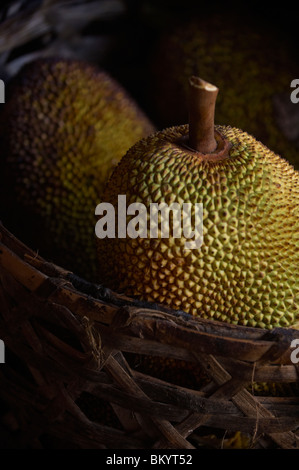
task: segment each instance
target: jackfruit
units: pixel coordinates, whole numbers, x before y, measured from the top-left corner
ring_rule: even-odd
[[[150,111],[160,128],[186,123],[188,119],[187,97],[188,91],[187,84],[189,76],[197,74],[226,91],[219,98],[214,122],[246,130],[272,150],[282,156],[299,170],[299,158],[298,105],[291,102],[291,82],[298,76],[299,66],[291,38],[284,38],[280,30],[272,28],[266,24],[258,24],[256,18],[252,21],[232,15],[206,15],[201,17],[190,19],[177,23],[159,38],[152,53],[148,90]]]
[[[190,145],[189,124],[171,127],[153,134],[135,144],[122,159],[110,177],[103,193],[103,200],[115,210],[115,222],[110,227],[110,235],[106,237],[104,229],[98,236],[97,245],[101,274],[100,281],[115,290],[140,299],[157,302],[193,315],[234,324],[265,328],[299,326],[299,174],[289,163],[246,132],[235,127],[213,124],[212,128],[216,149],[204,154]],[[165,203],[169,208],[172,203],[177,203],[182,209],[185,202],[192,206],[190,230],[178,237],[174,234],[175,216],[172,222],[172,232],[163,238],[162,223],[168,220],[160,212],[159,231],[151,231],[151,204]],[[202,204],[202,230],[203,242],[200,247],[187,247],[186,243],[195,237],[196,204]],[[126,234],[112,236],[118,220],[124,223],[118,208],[120,195],[125,196],[127,209]],[[138,203],[133,212],[128,210],[132,203]],[[99,227],[103,226],[104,218],[98,218]],[[133,224],[136,228],[135,233],[131,230]]]
[[[11,223],[15,233],[50,260],[90,280],[95,279],[97,270],[96,249],[94,230],[94,210],[100,199],[104,183],[115,165],[129,148],[141,138],[154,131],[153,125],[121,85],[106,72],[87,62],[52,58],[37,60],[25,66],[10,85],[8,98],[1,116],[1,134],[5,173],[4,183],[14,211]]]

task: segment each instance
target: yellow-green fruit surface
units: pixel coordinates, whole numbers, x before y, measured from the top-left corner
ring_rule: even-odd
[[[55,59],[41,59],[26,66],[11,84],[9,96],[1,117],[1,138],[5,152],[6,184],[14,202],[18,204],[15,219],[19,221],[25,210],[24,230],[29,232],[28,238],[41,255],[47,255],[58,264],[92,280],[96,275],[96,248],[94,231],[95,221],[95,207],[100,202],[103,186],[112,169],[128,149],[141,138],[153,132],[154,128],[148,119],[122,87],[104,71],[99,70],[94,66],[83,62]]]
[[[203,161],[199,154],[181,146],[181,139],[188,136],[188,124],[164,130],[142,140],[130,149],[114,171],[105,188],[103,200],[115,206],[117,219],[118,195],[126,195],[127,208],[132,202],[141,202],[146,206],[148,215],[151,203],[180,203],[203,204],[203,245],[198,249],[184,249],[188,237],[151,238],[149,232],[145,238],[98,238],[98,255],[104,283],[112,288],[129,295],[145,300],[161,303],[197,316],[248,326],[270,328],[275,327],[298,326],[299,315],[299,174],[291,165],[248,134],[238,129],[227,126],[216,126],[217,130],[230,142],[231,147],[227,157],[216,162]],[[128,216],[127,223],[132,220],[132,216]]]
[[[291,81],[298,76],[299,63],[290,41],[284,40],[284,34],[278,30],[269,29],[266,22],[261,26],[248,22],[243,18],[216,15],[213,15],[187,21],[172,28],[161,37],[154,50],[151,66],[151,78],[149,86],[152,107],[155,117],[161,128],[188,123],[188,78],[195,74],[216,85],[221,91],[218,96],[215,117],[215,123],[234,126],[248,132],[299,169],[299,154],[298,105],[291,102]]]

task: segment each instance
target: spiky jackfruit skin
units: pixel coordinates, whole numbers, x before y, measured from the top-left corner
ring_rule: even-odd
[[[203,161],[199,154],[188,150],[181,145],[181,139],[188,136],[188,125],[183,125],[161,131],[141,141],[131,148],[115,169],[105,188],[103,200],[112,204],[117,212],[118,195],[127,195],[127,207],[134,202],[141,202],[148,208],[151,203],[190,203],[203,203],[203,245],[198,249],[185,250],[186,237],[176,238],[133,238],[108,238],[98,239],[98,254],[103,282],[114,289],[139,298],[166,304],[172,308],[182,310],[193,315],[241,325],[264,328],[297,326],[299,317],[299,173],[286,161],[274,153],[250,135],[238,129],[225,126],[215,126],[217,130],[229,141],[231,146],[228,157],[216,162]]]
[[[9,97],[1,117],[1,132],[5,158],[7,193],[13,193],[12,198],[18,205],[15,218],[20,220],[20,214],[25,211],[24,223],[29,229],[28,242],[42,254],[65,268],[70,269],[90,280],[95,280],[97,269],[94,228],[95,222],[95,207],[100,201],[103,186],[113,168],[127,150],[138,140],[154,131],[153,125],[123,88],[107,73],[90,64],[80,61],[53,59],[41,59],[26,65],[11,85]]]
[[[175,26],[161,37],[153,51],[151,65],[151,79],[148,87],[151,100],[149,105],[160,127],[163,128],[188,122],[188,80],[191,75],[199,75],[211,83],[216,83],[218,88],[223,91],[218,97],[214,122],[244,129],[299,169],[299,144],[298,135],[289,137],[290,127],[298,127],[296,120],[292,122],[292,116],[297,113],[296,104],[292,104],[290,96],[293,89],[290,86],[292,80],[298,76],[299,66],[295,53],[291,51],[292,44],[283,39],[279,31],[270,30],[266,25],[262,27],[249,23],[243,22],[242,18],[231,18],[227,16],[212,15],[201,18],[196,18]],[[280,125],[281,119],[288,128],[288,132]],[[290,123],[286,124],[289,117]]]

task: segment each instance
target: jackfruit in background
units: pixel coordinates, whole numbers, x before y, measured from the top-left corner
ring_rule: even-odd
[[[201,16],[181,22],[176,21],[174,25],[163,33],[153,49],[150,68],[150,79],[148,84],[150,112],[160,128],[181,124],[188,122],[188,78],[195,74],[203,77],[211,83],[216,83],[221,90],[226,90],[218,97],[215,124],[235,126],[249,133],[287,160],[298,169],[299,165],[299,105],[291,102],[290,95],[293,90],[290,86],[293,79],[299,76],[299,62],[291,39],[284,30],[273,24],[267,23],[267,18],[262,22],[257,17],[252,20],[243,16],[206,14]]]
[[[97,269],[94,228],[95,224],[95,206],[101,202],[102,189],[114,166],[133,144],[153,131],[154,127],[125,90],[107,73],[83,61],[56,59],[40,59],[25,66],[10,84],[8,99],[1,115],[1,128],[2,166],[5,170],[2,185],[5,189],[6,200],[10,200],[7,210],[12,232],[45,257],[89,280],[95,280]]]

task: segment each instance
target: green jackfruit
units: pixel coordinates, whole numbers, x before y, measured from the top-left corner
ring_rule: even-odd
[[[57,59],[40,59],[25,66],[11,84],[8,98],[1,116],[1,134],[4,159],[6,193],[17,208],[12,221],[17,234],[43,255],[89,280],[95,279],[97,267],[94,230],[95,220],[95,207],[99,203],[104,183],[119,160],[129,147],[154,130],[153,125],[123,88],[110,75],[85,62]]]
[[[270,328],[277,327],[299,326],[299,174],[290,164],[247,133],[235,128],[217,125],[214,130],[231,146],[227,156],[218,159],[216,151],[212,160],[181,144],[189,135],[189,125],[181,125],[158,132],[134,145],[123,158],[114,171],[107,184],[102,199],[113,205],[118,220],[118,195],[125,195],[127,208],[131,203],[140,202],[147,208],[146,233],[145,237],[98,238],[98,255],[102,273],[101,281],[115,290],[145,300],[157,302],[194,315],[246,326]],[[200,248],[186,249],[187,236],[162,238],[161,234],[156,238],[149,233],[150,203],[163,203],[169,205],[176,202],[182,207],[182,203],[203,204],[203,243]],[[127,215],[127,231],[132,217]]]
[[[158,40],[152,56],[151,69],[151,79],[148,87],[151,100],[152,112],[159,126],[163,128],[188,122],[188,111],[187,104],[188,90],[187,85],[189,76],[196,74],[203,76],[211,83],[215,83],[225,93],[219,96],[215,118],[216,123],[240,128],[253,135],[272,150],[282,156],[299,170],[299,109],[297,104],[291,102],[291,81],[298,76],[299,66],[291,40],[284,40],[280,31],[274,30],[265,24],[263,26],[244,21],[240,18],[227,15],[206,15],[199,18],[186,21],[173,27]]]

